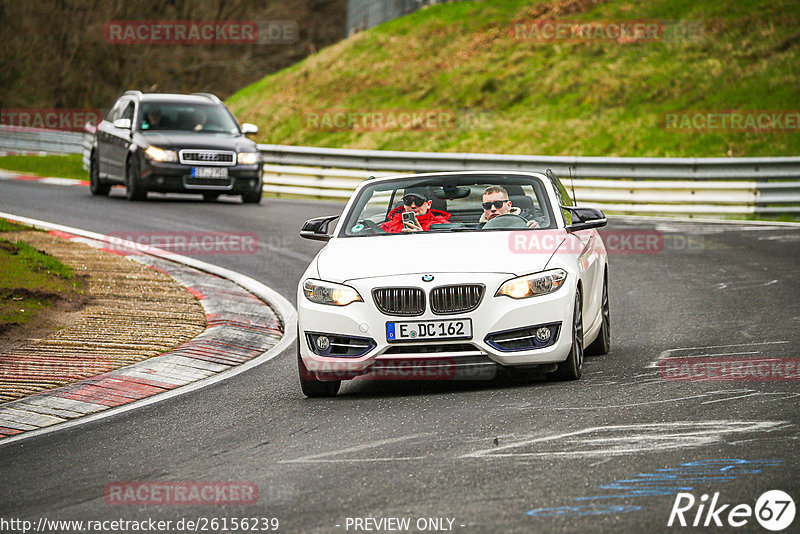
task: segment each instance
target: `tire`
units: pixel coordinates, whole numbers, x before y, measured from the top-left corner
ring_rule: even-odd
[[[203,200],[206,202],[213,202],[217,201],[220,195],[219,193],[203,193]]]
[[[140,172],[139,161],[135,156],[131,156],[126,163],[126,178],[125,182],[126,188],[126,198],[130,201],[137,201],[146,199],[147,195],[147,191],[140,182]]]
[[[242,202],[245,204],[260,204],[262,197],[263,192],[261,188],[259,188],[258,191],[246,193],[242,194]]]
[[[579,288],[576,292],[571,332],[572,336],[572,346],[569,354],[567,358],[564,362],[558,364],[557,370],[552,374],[552,378],[559,380],[576,380],[581,377],[583,368],[583,336],[582,313],[582,296]]]
[[[604,355],[609,353],[611,348],[610,327],[610,318],[608,290],[607,274],[604,278],[602,300],[602,323],[600,331],[596,339],[587,347],[585,351],[587,355]]]
[[[90,160],[90,191],[93,196],[108,196],[111,188],[110,184],[102,183],[99,176],[99,161],[95,154],[93,153]]]
[[[332,397],[337,395],[341,384],[341,380],[329,381],[321,381],[316,379],[308,370],[302,360],[300,354],[299,345],[302,341],[298,334],[297,344],[298,342],[297,355],[299,380],[303,394],[309,398]]]

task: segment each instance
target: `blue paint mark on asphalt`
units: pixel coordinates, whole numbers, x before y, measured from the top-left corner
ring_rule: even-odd
[[[688,492],[694,490],[694,484],[723,483],[734,480],[743,475],[758,474],[765,467],[774,467],[783,463],[783,459],[771,459],[750,461],[742,459],[713,459],[685,463],[673,468],[658,469],[653,473],[640,473],[631,478],[619,480],[598,487],[599,489],[613,490],[619,493],[574,498],[573,501],[588,502],[589,504],[532,509],[525,513],[532,517],[544,517],[577,516],[627,513],[641,510],[642,506],[623,504],[605,504],[608,499],[625,499],[655,496],[672,495],[682,492]]]

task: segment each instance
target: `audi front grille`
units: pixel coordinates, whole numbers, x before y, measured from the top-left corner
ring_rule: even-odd
[[[232,151],[202,150],[198,149],[187,149],[179,151],[179,159],[181,164],[202,165],[222,165],[231,166],[236,164],[236,153]]]

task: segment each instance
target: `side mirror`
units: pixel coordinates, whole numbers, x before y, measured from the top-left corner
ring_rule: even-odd
[[[329,241],[333,236],[327,233],[329,224],[340,216],[338,215],[332,215],[330,216],[326,216],[314,218],[306,221],[303,225],[300,231],[300,236],[307,239],[322,241]]]
[[[131,120],[126,118],[120,118],[122,119],[117,119],[113,121],[113,124],[115,128],[122,129],[126,129],[130,130],[131,128]]]
[[[257,126],[251,123],[243,123],[241,126],[241,130],[244,135],[256,134],[259,130]]]
[[[565,209],[571,212],[573,217],[573,223],[565,228],[569,231],[583,230],[601,227],[607,225],[607,219],[605,215],[601,210],[593,208],[563,207]]]

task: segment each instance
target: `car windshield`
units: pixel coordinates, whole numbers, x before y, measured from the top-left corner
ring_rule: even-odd
[[[355,237],[381,235],[408,235],[410,228],[428,232],[449,232],[547,229],[556,227],[543,182],[535,176],[521,175],[484,175],[466,174],[417,177],[399,180],[377,181],[362,188],[346,216],[340,237]]]
[[[138,127],[142,131],[162,131],[166,130],[234,134],[239,133],[239,128],[235,121],[223,106],[216,105],[185,103],[153,102],[146,102],[142,104]]]

